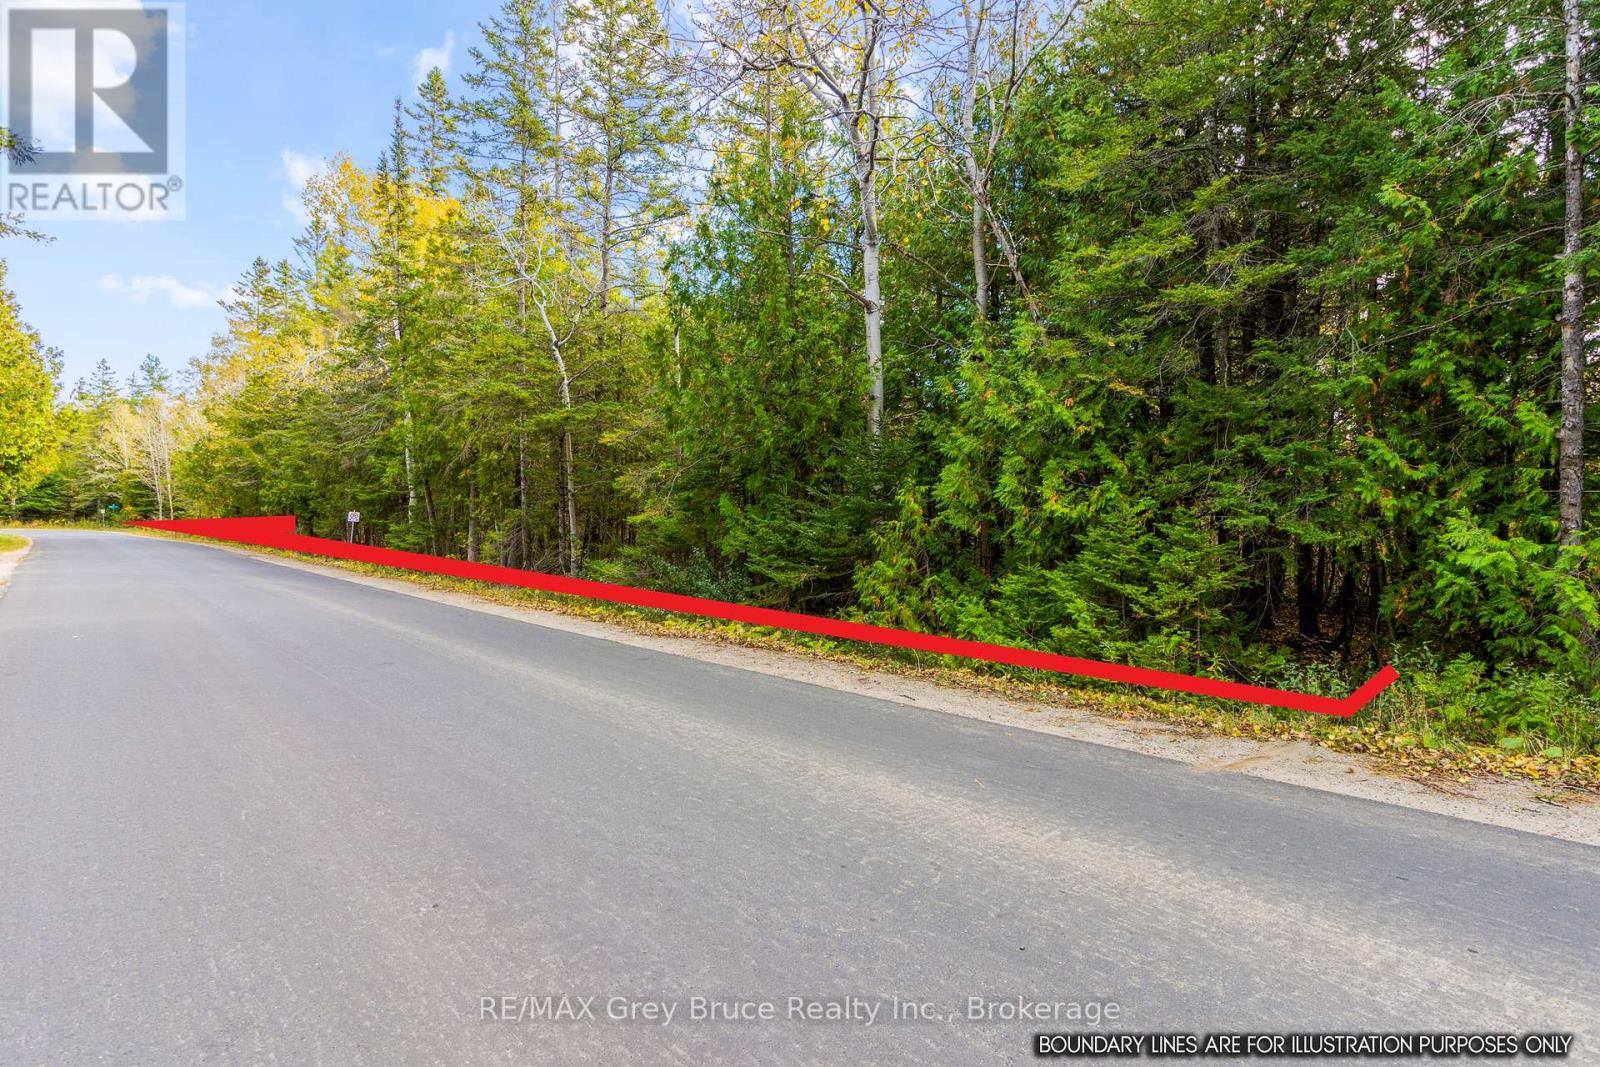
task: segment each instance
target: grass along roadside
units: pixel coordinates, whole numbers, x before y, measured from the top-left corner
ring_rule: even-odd
[[[4,534],[0,534],[0,554],[6,554],[26,549],[30,543],[29,539],[20,536]]]
[[[250,552],[312,562],[358,574],[400,580],[430,589],[460,593],[494,603],[532,608],[619,625],[645,635],[691,638],[806,655],[867,669],[915,677],[941,685],[985,692],[1032,704],[1086,710],[1116,720],[1157,722],[1202,735],[1261,740],[1300,740],[1338,752],[1365,754],[1381,770],[1445,788],[1480,776],[1519,779],[1549,786],[1548,800],[1559,803],[1600,795],[1600,754],[1564,750],[1538,742],[1515,749],[1459,737],[1462,709],[1440,697],[1440,674],[1430,663],[1415,670],[1398,663],[1403,678],[1365,710],[1346,720],[1175,694],[1157,694],[1117,684],[1065,680],[1059,675],[702,618],[254,546],[233,546]],[[217,545],[213,540],[139,528],[126,532]],[[1283,680],[1283,687],[1338,683],[1327,674]],[[1587,706],[1573,713],[1590,714]]]

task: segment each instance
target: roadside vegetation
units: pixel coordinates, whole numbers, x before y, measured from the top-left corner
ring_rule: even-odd
[[[26,538],[14,535],[0,534],[0,554],[8,553],[20,550],[27,547],[29,543]]]
[[[1105,0],[848,7],[714,0],[693,25],[666,25],[644,0],[506,1],[456,84],[434,71],[395,112],[392,143],[376,161],[337,157],[304,190],[308,223],[290,259],[250,264],[227,301],[227,327],[184,374],[152,357],[126,382],[106,366],[52,407],[53,358],[0,301],[0,335],[12,338],[0,411],[0,489],[14,517],[64,520],[294,512],[310,535],[339,536],[352,509],[366,542],[1340,696],[1388,660],[1404,678],[1354,723],[1085,689],[1097,702],[1248,733],[1304,736],[1449,771],[1482,767],[1592,781],[1600,748],[1595,581],[1584,502],[1594,485],[1584,453],[1595,182],[1590,10],[1575,0],[1444,0],[1419,7],[1372,0]],[[1007,685],[1054,685],[1019,672],[996,672]]]

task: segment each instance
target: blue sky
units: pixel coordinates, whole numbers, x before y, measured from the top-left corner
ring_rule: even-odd
[[[476,25],[498,7],[497,0],[460,4],[405,0],[189,0],[187,7],[187,220],[161,223],[60,222],[41,227],[56,240],[34,244],[11,238],[0,245],[25,320],[65,353],[64,389],[105,357],[124,377],[150,352],[176,370],[204,351],[224,320],[215,300],[259,254],[271,259],[290,255],[299,224],[293,213],[297,182],[320,160],[342,151],[370,164],[387,142],[395,95],[410,97],[417,65],[442,60],[453,85],[467,61],[466,48],[477,39]]]

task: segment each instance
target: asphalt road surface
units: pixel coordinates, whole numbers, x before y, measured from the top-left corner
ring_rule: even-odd
[[[455,608],[199,546],[113,533],[41,532],[0,603],[0,1064],[970,1063],[1027,1060],[1035,1031],[1576,1031],[1575,1063],[1600,1059],[1600,850],[971,721]],[[1058,1003],[1056,1020],[970,1019],[974,996],[998,1014],[1017,999]],[[748,1016],[770,1003],[776,1020],[690,1019],[697,997]],[[596,1018],[535,1018],[545,998],[566,995]],[[642,1014],[673,1005],[673,1019],[609,1020],[608,1010]],[[791,1018],[836,1004],[854,1019]]]

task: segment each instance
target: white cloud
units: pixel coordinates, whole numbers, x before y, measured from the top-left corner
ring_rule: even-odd
[[[326,161],[321,157],[284,148],[280,156],[280,173],[289,188],[282,194],[281,203],[285,210],[298,222],[303,224],[310,219],[301,197],[308,182],[326,169]]]
[[[449,73],[454,42],[454,31],[447,31],[443,41],[438,47],[430,46],[422,49],[413,57],[412,78],[413,86],[420,84],[432,68],[438,67],[443,75]]]
[[[210,307],[220,300],[229,301],[237,296],[232,287],[219,287],[203,283],[190,284],[170,275],[137,275],[126,278],[119,274],[110,273],[101,276],[99,283],[102,291],[126,296],[135,303],[147,303],[153,296],[163,296],[174,309],[186,310]]]

